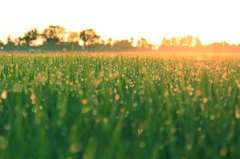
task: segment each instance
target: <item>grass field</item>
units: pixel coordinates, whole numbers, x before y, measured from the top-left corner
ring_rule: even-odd
[[[240,158],[240,55],[167,55],[159,54],[140,55],[130,54],[126,55],[114,54],[15,54],[0,54],[0,159],[7,159],[106,159],[203,159]]]

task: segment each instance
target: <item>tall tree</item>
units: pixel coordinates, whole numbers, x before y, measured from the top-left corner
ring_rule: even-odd
[[[152,48],[152,44],[148,43],[148,41],[144,38],[140,38],[137,42],[137,47],[141,49],[151,49]]]
[[[42,34],[46,41],[44,42],[46,43],[48,47],[55,48],[59,42],[63,40],[66,33],[66,29],[63,27],[56,25],[50,25],[48,28],[44,29],[43,34]]]
[[[85,50],[86,45],[90,45],[96,43],[96,41],[100,39],[100,36],[96,34],[96,32],[92,29],[86,29],[88,30],[84,30],[80,32],[80,38],[83,42],[84,48]]]
[[[161,45],[161,47],[170,47],[171,45],[171,40],[168,39],[164,37],[162,40]]]
[[[15,44],[12,39],[11,35],[8,35],[7,39],[7,43],[5,47],[7,50],[11,50],[14,49],[15,45]]]
[[[113,42],[113,40],[114,39],[110,38],[107,40],[107,44],[111,46]]]
[[[22,39],[22,41],[23,39],[28,47],[29,47],[32,41],[36,40],[37,39],[39,35],[39,31],[35,28],[32,29],[25,33]]]
[[[179,41],[177,37],[172,37],[171,42],[171,46],[176,47],[180,46],[179,45]]]
[[[113,46],[113,48],[117,51],[128,51],[133,50],[133,47],[131,41],[127,40],[116,40],[118,41],[114,41]]]
[[[194,39],[194,37],[190,35],[188,35],[187,37],[186,35],[187,43],[187,47],[193,47]]]
[[[195,39],[195,47],[201,47],[202,45],[202,44],[201,40],[197,37]]]
[[[0,50],[3,50],[4,46],[3,40],[2,42],[0,39]]]
[[[68,32],[67,42],[79,42],[79,33],[77,32]]]
[[[180,47],[188,47],[188,41],[186,37],[180,37],[179,41],[180,45]]]

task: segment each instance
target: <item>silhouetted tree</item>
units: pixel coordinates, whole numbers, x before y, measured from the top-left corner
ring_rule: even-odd
[[[79,33],[77,32],[71,32],[73,31],[67,33],[67,40],[66,38],[65,42],[61,42],[61,44],[63,48],[63,50],[70,51],[75,51],[80,49],[79,42],[80,38],[79,37]]]
[[[22,45],[26,44],[25,39],[24,41],[23,37],[18,37],[17,40],[18,38],[17,43],[17,45]]]
[[[79,36],[80,36],[78,32],[68,32],[67,42],[79,42],[80,38]]]
[[[129,42],[133,45],[135,39],[132,37],[131,37]]]
[[[114,50],[119,51],[128,51],[133,50],[133,47],[130,41],[126,40],[117,40],[116,42],[115,40],[113,46]]]
[[[96,43],[96,41],[100,39],[100,36],[96,34],[96,32],[92,29],[86,29],[88,30],[84,30],[80,32],[80,39],[83,41],[84,49],[86,48],[86,45],[91,45],[95,43]]]
[[[193,47],[194,43],[194,37],[190,35],[186,36],[186,46],[189,47]]]
[[[164,37],[162,40],[161,45],[163,47],[170,47],[171,45],[171,40],[168,39]]]
[[[179,39],[180,47],[188,47],[187,37],[186,39],[186,37],[182,37]]]
[[[45,28],[41,35],[39,31],[35,28],[28,31],[22,37],[18,37],[13,40],[10,35],[7,37],[6,44],[0,41],[0,50],[12,51],[16,50],[20,51],[24,51],[31,46],[38,50],[50,49],[56,51],[80,51],[84,50],[93,51],[132,51],[140,49],[147,50],[154,50],[157,48],[161,51],[188,51],[217,52],[239,52],[240,48],[240,44],[238,45],[231,44],[231,45],[226,42],[218,42],[206,45],[203,45],[198,37],[194,37],[190,35],[183,37],[173,37],[169,39],[163,38],[160,46],[149,44],[146,38],[142,38],[137,41],[137,47],[135,47],[134,38],[132,38],[129,40],[118,40],[114,41],[110,38],[106,41],[100,39],[100,37],[93,29],[89,29],[78,32],[66,32],[66,29],[60,26],[56,25],[51,25]],[[83,43],[84,49],[79,43],[80,39]]]
[[[197,37],[195,39],[195,47],[201,47],[202,45],[202,44],[201,40]]]
[[[112,38],[110,38],[107,40],[107,44],[112,45],[113,43],[113,42]]]
[[[148,42],[145,38],[140,38],[137,42],[137,47],[141,49],[152,49],[152,47],[153,45],[149,43]]]
[[[39,31],[35,28],[33,29],[32,29],[25,33],[22,39],[23,40],[25,41],[27,46],[29,47],[31,42],[37,39],[39,35]]]
[[[56,46],[57,46],[59,42],[63,40],[66,32],[66,29],[63,27],[56,25],[50,25],[48,28],[44,29],[43,34],[42,34],[46,41],[44,42],[46,43],[48,47],[53,48],[55,48],[56,50]]]
[[[112,38],[110,38],[106,41],[105,42],[103,48],[103,50],[107,51],[111,51],[112,49],[113,42]]]
[[[202,50],[202,44],[199,38],[194,38],[193,36],[189,35],[188,36],[182,37],[172,37],[171,39],[163,38],[162,41],[161,45],[159,49],[161,50],[168,51],[191,51],[199,49]]]
[[[231,50],[230,46],[232,45],[230,45],[226,42],[225,41],[223,42],[218,42],[206,45],[206,47],[204,47],[208,50],[206,51],[217,52],[227,52]],[[234,47],[233,45],[232,47]]]
[[[0,50],[3,50],[5,45],[4,44],[0,39]]]
[[[9,34],[7,38],[7,43],[5,47],[7,51],[8,50],[13,50],[15,46],[15,43],[13,41],[11,36]]]

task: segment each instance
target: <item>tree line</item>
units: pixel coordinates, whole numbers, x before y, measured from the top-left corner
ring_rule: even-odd
[[[194,37],[190,35],[183,37],[173,37],[169,39],[163,38],[159,45],[154,45],[148,42],[146,38],[140,38],[135,43],[135,39],[133,38],[122,40],[114,40],[110,38],[107,40],[102,40],[100,35],[97,34],[94,29],[86,29],[79,32],[67,31],[64,27],[56,25],[50,25],[41,32],[36,28],[31,29],[24,33],[23,36],[12,39],[10,34],[6,40],[6,42],[0,41],[0,51],[35,52],[101,52],[124,51],[164,51],[168,52],[173,51],[173,52],[180,51],[198,51],[205,52],[203,51],[212,52],[236,52],[240,51],[240,44],[236,45],[235,43],[231,45],[226,42],[218,42],[206,45],[202,45],[201,41],[198,37]]]

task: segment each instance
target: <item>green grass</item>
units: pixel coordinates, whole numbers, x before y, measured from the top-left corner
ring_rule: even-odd
[[[239,158],[240,150],[240,56],[234,55],[230,56],[182,55],[150,55],[146,56],[102,54],[76,54],[72,55],[56,54],[0,54],[0,159],[81,159],[158,159],[162,158],[181,159],[188,158],[192,159],[217,158]]]

